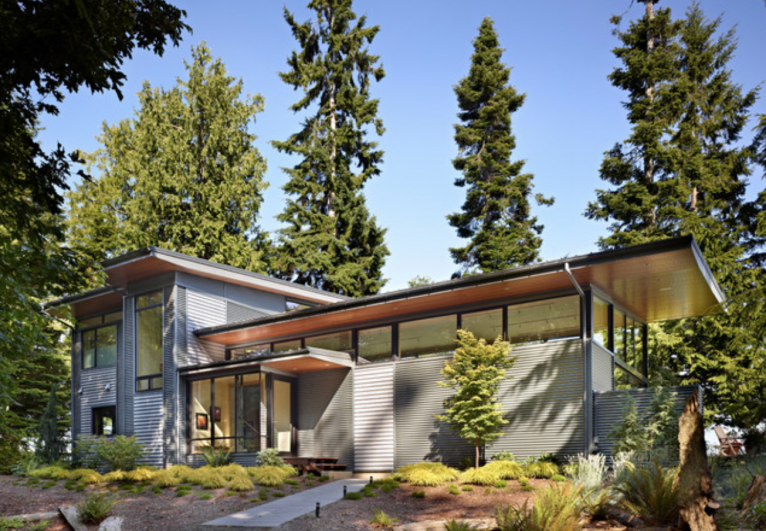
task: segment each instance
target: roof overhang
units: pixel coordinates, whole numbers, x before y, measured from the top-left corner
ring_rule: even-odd
[[[45,308],[52,308],[69,303],[76,318],[110,307],[121,304],[121,296],[118,291],[127,289],[128,285],[167,273],[181,272],[274,293],[299,300],[322,305],[348,300],[348,297],[332,293],[214,262],[155,247],[148,247],[102,262],[102,268],[106,276],[107,287],[50,302]]]
[[[366,323],[391,321],[413,315],[446,310],[469,305],[479,305],[552,292],[575,291],[571,279],[565,269],[567,264],[578,284],[595,286],[644,321],[651,322],[708,315],[720,312],[724,298],[694,239],[689,236],[525,266],[510,270],[486,274],[336,303],[324,306],[197,330],[198,337],[226,345],[233,345],[298,334],[306,335],[324,330],[358,326]]]
[[[186,376],[199,376],[223,372],[244,371],[258,367],[271,369],[294,374],[299,374],[318,371],[352,367],[354,363],[351,354],[310,347],[308,348],[280,353],[273,353],[245,358],[215,362],[207,364],[189,366],[180,369],[180,373]]]

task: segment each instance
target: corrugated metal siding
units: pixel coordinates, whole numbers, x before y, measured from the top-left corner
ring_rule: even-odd
[[[326,456],[337,457],[340,463],[353,467],[354,459],[353,402],[353,372],[348,369],[335,369],[301,374],[298,380],[298,450],[300,456]]]
[[[226,305],[227,317],[227,322],[231,323],[270,315],[265,312],[261,311],[239,304],[227,301]]]
[[[394,466],[394,364],[384,363],[357,367],[354,372],[354,471],[391,471]]]
[[[400,361],[395,364],[394,383],[395,468],[424,460],[445,462],[451,465],[458,465],[461,457],[473,455],[474,449],[444,423],[435,419],[433,414],[443,414],[443,401],[452,394],[452,390],[437,386],[436,382],[443,380],[440,371],[444,364],[445,357]]]
[[[221,345],[209,341],[201,340],[194,336],[193,331],[200,328],[223,324],[227,323],[226,303],[223,299],[187,289],[186,335],[188,358],[188,364],[208,363],[225,359],[225,348]]]
[[[518,346],[514,347],[511,354],[516,357],[516,362],[507,374],[512,377],[502,384],[497,397],[506,411],[505,418],[510,422],[503,427],[504,434],[485,451],[487,460],[498,451],[510,451],[518,458],[537,456],[544,451],[559,456],[575,455],[584,451],[585,426],[584,421],[584,395],[582,342],[578,339]]]
[[[164,447],[163,466],[177,462],[176,433],[175,435],[177,417],[176,402],[177,397],[176,380],[175,339],[176,298],[173,285],[163,289],[164,306],[163,317],[163,410],[164,418],[163,433]]]
[[[72,439],[75,442],[80,431],[81,407],[79,395],[77,393],[79,387],[81,368],[80,370],[81,362],[79,358],[80,346],[80,341],[81,335],[76,332],[72,335],[71,358],[71,365],[72,369],[71,380],[71,391],[72,413],[71,423]]]
[[[602,391],[609,391],[613,389],[613,375],[614,375],[612,355],[605,349],[596,343],[592,343],[592,369],[593,391],[601,392]]]
[[[187,345],[187,320],[186,316],[187,312],[187,302],[186,304],[187,293],[186,288],[180,286],[176,286],[176,348],[175,353],[176,361],[178,366],[184,366],[188,364]],[[176,432],[177,441],[176,450],[177,454],[176,463],[180,464],[186,451],[186,382],[181,380],[177,377],[176,381],[178,386],[176,400],[176,409],[177,413]]]
[[[142,463],[159,467],[163,465],[163,392],[142,392],[136,394],[134,400],[135,415],[134,432],[139,442],[144,444],[145,456]]]
[[[84,390],[79,399],[80,404],[79,427],[79,433],[88,435],[92,433],[92,408],[96,407],[116,405],[116,367],[107,367],[89,369],[81,372],[79,386]],[[106,390],[107,383],[111,389]]]
[[[123,322],[124,348],[122,359],[122,368],[120,378],[120,392],[121,398],[118,402],[117,420],[119,433],[131,436],[134,432],[133,418],[134,414],[135,374],[134,364],[135,354],[135,301],[134,297],[126,297],[124,305]]]
[[[635,401],[639,414],[643,414],[647,409],[655,392],[655,388],[640,388],[628,390],[618,390],[594,393],[595,427],[595,434],[598,438],[598,451],[607,455],[611,455],[613,444],[607,436],[614,426],[622,420],[623,407],[628,393],[632,396]],[[670,389],[677,393],[676,413],[680,416],[686,399],[697,389],[701,406],[703,399],[703,391],[701,387],[691,385],[689,386],[675,386]]]

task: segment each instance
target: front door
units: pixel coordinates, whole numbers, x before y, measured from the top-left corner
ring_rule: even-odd
[[[280,454],[294,455],[296,451],[295,407],[294,390],[295,380],[273,375],[271,379],[271,414],[270,447],[277,449]]]

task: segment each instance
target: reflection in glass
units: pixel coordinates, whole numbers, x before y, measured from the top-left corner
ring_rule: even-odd
[[[615,308],[613,313],[614,317],[614,354],[621,359],[626,360],[626,344],[625,321],[625,314]]]
[[[342,332],[334,333],[311,337],[305,339],[305,346],[337,351],[347,351],[352,349],[352,335],[351,331],[344,331]]]
[[[237,452],[255,452],[260,450],[261,430],[261,406],[265,407],[265,387],[262,383],[261,374],[247,374],[240,377],[238,390],[237,437],[238,435]]]
[[[82,333],[82,345],[83,353],[82,364],[84,369],[95,367],[96,338],[96,334],[95,330],[92,330]]]
[[[580,301],[578,295],[571,296],[513,305],[508,307],[508,314],[507,329],[510,342],[514,343],[580,336]]]
[[[388,326],[362,330],[358,331],[358,355],[359,363],[387,361],[391,360],[392,350],[392,328]]]
[[[399,323],[399,350],[401,358],[416,357],[422,357],[452,353],[455,349],[455,343],[457,327],[456,314],[440,317]]]
[[[276,443],[275,446],[279,452],[290,452],[292,447],[291,399],[291,383],[289,382],[275,379],[273,383],[273,392],[274,402],[273,406],[274,416],[274,434],[275,440],[272,444]]]
[[[502,336],[502,308],[493,310],[464,314],[461,316],[461,327],[465,330],[472,332],[477,339],[483,339],[489,344],[493,343],[497,338]]]
[[[190,409],[191,431],[191,439],[207,439],[209,444],[209,440],[211,436],[211,431],[212,425],[210,416],[211,412],[211,380],[194,381],[190,385],[190,401],[189,405]]]
[[[301,349],[301,339],[296,339],[294,340],[285,341],[273,344],[273,353],[278,353],[292,351]]]
[[[609,347],[609,304],[597,297],[593,297],[593,338],[594,342],[608,349]]]
[[[162,309],[161,305],[137,312],[137,369],[137,376],[144,376],[162,373],[162,352],[163,350]]]
[[[235,376],[216,378],[214,381],[214,401],[212,413],[213,426],[215,442],[215,446],[219,447],[223,446],[226,450],[230,449],[230,443],[227,439],[234,436],[235,420]]]
[[[111,366],[116,364],[117,340],[117,325],[111,325],[97,329],[97,346],[96,365],[99,367]]]

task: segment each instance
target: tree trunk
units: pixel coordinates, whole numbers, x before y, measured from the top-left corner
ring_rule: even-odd
[[[480,443],[479,439],[475,439],[475,468],[479,468],[480,464]]]
[[[677,483],[681,529],[693,531],[717,531],[718,529],[712,514],[719,506],[712,500],[712,478],[707,461],[703,430],[703,421],[696,390],[692,397],[687,398],[683,413],[679,419],[680,467]]]
[[[766,474],[763,474],[754,478],[743,503],[743,509],[748,509],[758,504],[766,501]]]

